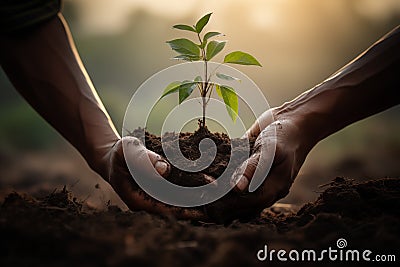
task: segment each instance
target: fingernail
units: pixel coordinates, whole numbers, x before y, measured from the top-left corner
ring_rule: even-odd
[[[236,183],[236,187],[241,191],[244,191],[247,187],[249,184],[249,180],[244,176],[242,176],[239,180],[237,184]]]
[[[160,160],[155,163],[155,168],[160,175],[163,176],[168,172],[169,167],[168,163],[164,162],[166,161]]]

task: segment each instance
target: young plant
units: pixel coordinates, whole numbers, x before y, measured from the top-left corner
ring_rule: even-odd
[[[215,37],[222,35],[220,32],[211,31],[202,35],[202,31],[209,21],[211,14],[210,12],[198,20],[196,24],[192,26],[182,24],[174,25],[173,28],[180,30],[192,32],[197,36],[198,41],[194,42],[191,40],[184,38],[175,39],[167,42],[174,51],[179,54],[173,58],[186,61],[204,61],[204,77],[198,76],[191,80],[179,81],[175,81],[169,84],[165,89],[160,99],[172,93],[179,93],[179,104],[189,97],[195,88],[198,89],[202,98],[202,120],[199,120],[199,127],[206,127],[206,108],[214,88],[217,93],[223,100],[226,106],[227,111],[233,122],[235,122],[238,115],[238,97],[233,87],[209,81],[213,75],[222,80],[232,81],[233,80],[240,81],[239,79],[226,74],[221,73],[209,74],[207,63],[224,49],[226,41],[221,41],[211,40]],[[233,64],[262,66],[251,54],[240,51],[235,51],[225,55],[224,60],[221,64],[229,63]]]

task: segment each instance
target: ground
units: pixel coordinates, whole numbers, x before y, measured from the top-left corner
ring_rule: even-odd
[[[256,253],[267,245],[268,251],[284,249],[289,252],[290,250],[315,249],[318,253],[327,248],[337,249],[337,239],[344,238],[348,245],[343,249],[372,250],[371,258],[379,255],[394,255],[399,262],[400,232],[399,223],[400,179],[382,179],[359,183],[338,177],[330,183],[321,188],[322,192],[317,200],[299,208],[288,205],[277,205],[264,211],[261,217],[247,222],[234,221],[226,225],[189,221],[178,221],[170,217],[162,217],[139,211],[122,211],[118,207],[111,205],[104,211],[89,208],[82,204],[81,200],[74,198],[67,188],[61,188],[46,196],[39,199],[14,192],[6,197],[0,208],[0,266],[263,266],[280,265],[276,257],[271,261],[258,261]],[[341,265],[354,265],[358,262],[340,262]],[[325,264],[337,264],[324,260]],[[395,264],[386,262],[385,265],[391,266]]]

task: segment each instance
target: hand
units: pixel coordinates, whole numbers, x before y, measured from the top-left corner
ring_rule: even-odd
[[[304,161],[313,144],[302,131],[299,125],[300,118],[294,115],[289,116],[279,112],[276,108],[266,111],[246,133],[247,137],[256,137],[254,152],[234,173],[231,181],[236,193],[227,198],[221,199],[218,204],[211,205],[206,209],[209,216],[217,220],[224,221],[231,220],[235,218],[252,217],[256,216],[264,209],[270,206],[280,199],[286,196]],[[261,166],[260,157],[264,157],[267,153],[267,142],[270,149],[271,144],[276,146],[275,153],[269,173],[261,185],[253,192],[249,192],[249,185],[257,168]],[[264,148],[264,155],[260,156]]]
[[[260,164],[259,160],[264,146],[268,141],[276,145],[275,155],[269,172],[262,185],[243,202],[239,208],[247,213],[249,209],[255,212],[260,212],[288,194],[291,186],[307,156],[314,144],[311,138],[304,134],[300,126],[301,118],[293,114],[289,116],[275,109],[271,109],[263,114],[253,126],[245,133],[250,137],[257,137],[254,149],[254,154],[240,166],[234,174],[232,181],[235,185],[235,190],[240,193],[248,194],[248,188],[256,169]]]
[[[131,153],[135,156],[129,157],[136,161],[134,166],[146,166],[147,156],[149,158],[154,167],[140,170],[146,172],[149,179],[160,179],[159,175],[157,175],[156,171],[165,178],[169,175],[170,168],[169,164],[157,154],[145,148],[141,142],[136,137],[123,137],[114,145],[109,154],[109,173],[107,179],[113,188],[131,210],[144,210],[153,213],[171,215],[181,219],[207,220],[205,214],[201,211],[197,209],[180,208],[167,205],[156,200],[149,196],[136,184],[129,171],[124,157],[123,148],[127,150],[125,153]]]

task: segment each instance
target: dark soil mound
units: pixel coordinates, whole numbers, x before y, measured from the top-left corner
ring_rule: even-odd
[[[175,184],[188,187],[192,187],[204,185],[213,181],[213,179],[217,179],[224,175],[226,184],[219,183],[218,186],[229,186],[228,181],[238,166],[239,166],[250,156],[253,151],[254,144],[256,139],[251,137],[248,141],[245,139],[230,139],[225,133],[211,133],[207,128],[202,127],[193,133],[166,133],[163,137],[164,147],[162,146],[161,137],[145,132],[145,144],[147,148],[161,155],[169,160],[164,153],[164,149],[169,150],[172,145],[177,139],[179,144],[179,149],[185,158],[193,161],[198,159],[203,156],[204,161],[212,162],[209,166],[203,169],[199,172],[192,172],[184,171],[171,164],[171,172],[167,180]],[[235,206],[240,199],[238,195],[231,191],[218,201],[206,205],[201,207],[195,207],[198,209],[203,209],[212,220],[222,223],[227,223],[240,216],[243,220],[255,217],[259,213],[253,212],[246,214],[236,214],[231,211],[227,211],[227,206]],[[216,147],[216,156],[205,149],[201,155],[199,148],[203,139],[211,139]],[[143,134],[143,130],[139,129],[132,133],[133,136],[138,137]],[[181,166],[185,166],[181,159],[172,157],[172,162],[176,162],[181,163]]]
[[[171,173],[168,180],[178,185],[195,187],[206,184],[210,181],[204,179],[203,173],[216,179],[226,172],[227,175],[232,174],[241,163],[248,158],[254,145],[255,139],[249,139],[249,147],[246,146],[246,140],[240,139],[230,139],[225,133],[212,133],[206,128],[200,128],[193,133],[166,133],[163,138],[164,139],[166,150],[174,140],[179,138],[179,148],[185,158],[193,161],[199,159],[201,155],[199,150],[200,142],[206,138],[212,139],[217,148],[217,152],[214,161],[210,154],[205,153],[204,160],[213,160],[210,165],[199,173],[183,171],[171,164]],[[165,157],[165,154],[161,142],[161,137],[145,132],[145,144],[147,148]],[[235,148],[235,156],[232,160],[231,167],[227,169],[228,164],[231,159],[231,147]],[[131,135],[138,137],[142,131],[135,130]],[[180,159],[172,159],[177,161]]]
[[[203,266],[264,266],[279,265],[276,256],[272,262],[267,261],[261,262],[255,257],[258,251],[268,244],[268,250],[314,249],[318,252],[329,247],[337,249],[336,241],[341,237],[347,240],[347,248],[360,250],[367,249],[372,251],[371,258],[378,254],[393,255],[399,260],[400,232],[399,223],[400,179],[382,179],[357,184],[342,178],[336,178],[326,189],[315,202],[307,204],[297,212],[285,205],[277,205],[264,211],[261,217],[245,223],[236,220],[228,225],[222,225],[198,222],[183,221],[151,215],[145,212],[125,212],[111,205],[107,211],[88,210],[65,189],[57,191],[42,199],[35,199],[15,193],[9,195],[0,208],[0,266]],[[328,262],[325,257],[324,263],[334,266],[341,265],[354,266],[354,262]],[[300,265],[318,265],[322,262],[300,262]]]

